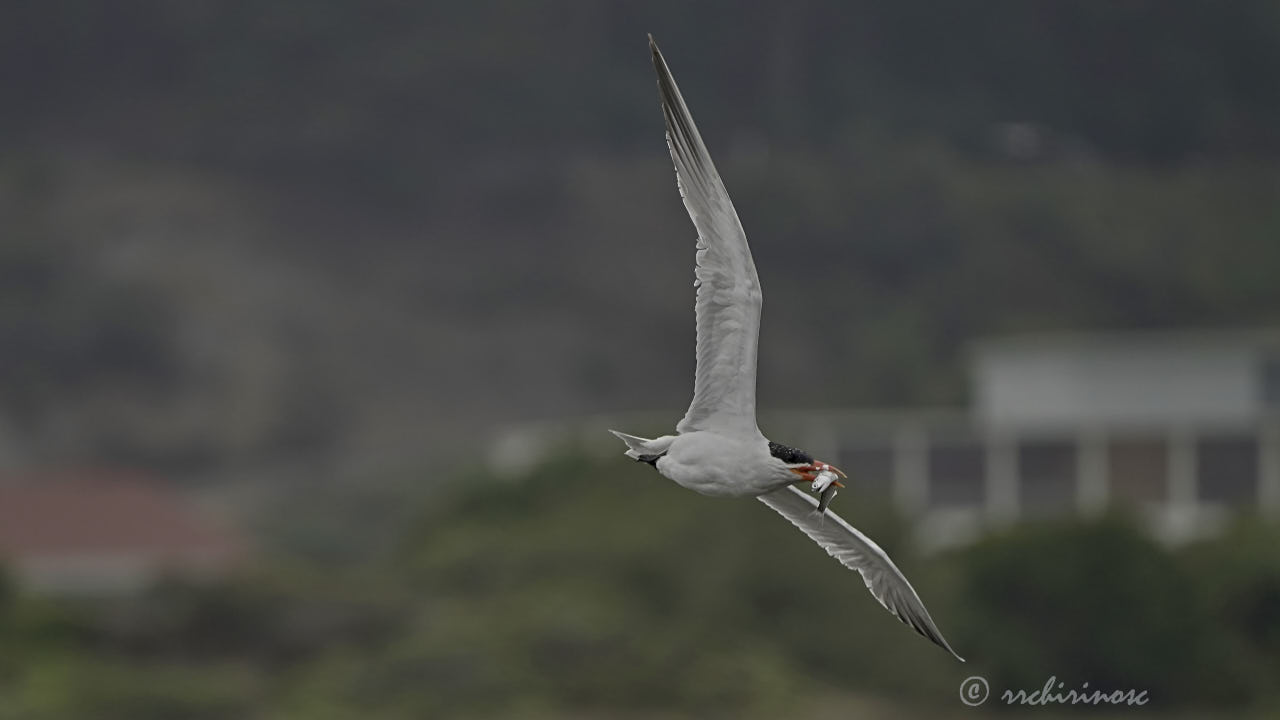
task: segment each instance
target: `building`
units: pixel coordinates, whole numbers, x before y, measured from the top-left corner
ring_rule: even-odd
[[[975,344],[970,366],[974,403],[972,425],[983,436],[988,511],[996,516],[1073,506],[1088,513],[1116,503],[1130,505],[1145,513],[1160,535],[1175,541],[1212,531],[1238,509],[1248,507],[1280,515],[1280,331],[1258,330],[1050,334],[993,339]]]
[[[1088,426],[1116,428],[1160,427],[1176,423],[1197,426],[1250,426],[1280,417],[1280,332],[1259,331],[1251,332],[1147,332],[1035,335],[990,340],[976,344],[970,368],[977,420],[988,426],[1021,430],[1041,428],[1058,430]]]
[[[235,533],[215,520],[168,484],[132,473],[79,471],[0,477],[0,564],[28,591],[53,594],[116,595],[138,591],[166,574],[198,579],[215,577],[228,571],[243,555],[244,544]]]
[[[1078,333],[997,338],[976,343],[969,356],[973,408],[865,410],[762,414],[761,425],[772,436],[797,445],[849,471],[851,491],[888,496],[905,516],[915,519],[920,540],[928,547],[942,547],[970,540],[988,528],[1027,518],[1069,513],[1095,513],[1120,504],[1145,517],[1156,534],[1173,543],[1215,531],[1236,512],[1245,508],[1280,517],[1280,331]],[[491,452],[496,467],[517,470],[534,462],[537,449],[556,445],[555,439],[584,437],[583,446],[609,453],[618,450],[604,426],[668,432],[679,411],[594,420],[580,426],[523,426],[501,436]]]

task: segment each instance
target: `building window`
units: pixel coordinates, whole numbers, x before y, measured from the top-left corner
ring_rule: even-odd
[[[1197,452],[1198,497],[1203,502],[1230,504],[1250,504],[1257,498],[1258,486],[1259,456],[1257,440],[1251,436],[1215,435],[1199,439]]]
[[[1261,366],[1261,380],[1262,400],[1264,409],[1275,412],[1280,412],[1280,354],[1272,353],[1263,356]]]
[[[1133,436],[1114,439],[1110,442],[1108,450],[1108,473],[1112,498],[1120,503],[1140,504],[1158,504],[1167,501],[1168,456],[1170,451],[1164,438]]]
[[[929,508],[934,509],[949,507],[981,506],[984,501],[985,454],[983,445],[977,441],[967,441],[956,440],[933,445],[929,451]]]
[[[1030,513],[1052,514],[1070,510],[1075,508],[1077,449],[1071,442],[1038,441],[1021,443],[1018,449],[1019,495],[1025,510]]]

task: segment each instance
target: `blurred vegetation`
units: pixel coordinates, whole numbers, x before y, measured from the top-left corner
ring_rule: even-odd
[[[0,25],[0,78],[13,92],[16,110],[3,117],[5,134],[28,138],[50,132],[82,132],[150,157],[202,162],[374,189],[409,180],[403,197],[415,204],[448,198],[445,173],[429,176],[442,184],[420,187],[421,168],[476,152],[532,152],[543,158],[551,148],[629,144],[652,148],[654,98],[617,83],[618,78],[652,79],[644,58],[644,33],[653,32],[680,62],[709,124],[721,125],[727,113],[744,112],[775,141],[829,147],[864,125],[897,135],[935,136],[960,145],[982,146],[993,122],[1039,123],[1104,156],[1127,162],[1180,164],[1199,156],[1275,157],[1280,151],[1280,97],[1273,82],[1280,67],[1280,11],[1268,0],[1247,0],[1210,8],[1195,0],[1144,0],[1103,4],[1053,0],[1011,0],[942,8],[928,2],[778,3],[747,14],[727,0],[692,3],[658,0],[590,4],[559,0],[530,5],[502,0],[467,3],[248,2],[133,0],[108,6],[80,0],[50,9],[7,3]],[[704,78],[718,77],[737,110],[711,100]]]
[[[671,181],[643,33],[661,40],[739,206],[768,292],[760,368],[761,404],[788,408],[963,402],[964,346],[977,336],[1028,330],[1279,324],[1280,132],[1280,14],[1274,3],[1009,1],[943,9],[929,2],[776,3],[745,13],[730,2],[359,3],[132,1],[0,5],[0,79],[11,95],[0,125],[8,152],[0,155],[0,341],[13,351],[0,360],[0,429],[19,465],[72,458],[149,465],[181,477],[348,478],[437,456],[500,421],[682,405],[688,394],[691,230]],[[795,353],[795,337],[822,338],[822,353]]]
[[[286,550],[213,587],[169,582],[136,599],[100,604],[29,598],[0,578],[0,720],[65,718],[774,717],[959,712],[955,688],[969,673],[1029,691],[1048,679],[1149,689],[1155,708],[1280,713],[1280,570],[1277,528],[1245,519],[1222,538],[1173,552],[1153,544],[1126,517],[1016,529],[959,552],[921,558],[904,526],[878,499],[840,496],[841,510],[895,555],[968,665],[961,667],[885,614],[852,576],[756,502],[714,502],[673,488],[643,467],[568,455],[515,482],[469,472],[484,432],[500,422],[685,405],[689,392],[692,231],[673,186],[643,33],[660,40],[740,209],[767,290],[760,365],[760,404],[780,408],[963,402],[965,345],[981,335],[1032,330],[1280,324],[1280,6],[1273,2],[999,0],[979,6],[866,0],[844,3],[618,2],[462,3],[142,0],[0,4],[0,138],[0,466],[130,464],[189,483],[236,486],[267,545]],[[796,352],[796,339],[820,340],[819,352]]]
[[[960,665],[885,613],[852,575],[757,502],[708,499],[682,491],[640,465],[568,454],[514,480],[471,474],[419,511],[416,524],[391,550],[363,563],[322,563],[281,556],[226,582],[201,586],[169,581],[136,598],[93,604],[39,599],[0,589],[0,718],[97,718],[742,717],[817,716],[872,704],[888,716],[963,712],[955,692],[963,677],[984,674],[993,688],[1038,689],[1052,675],[1074,687],[1147,689],[1152,711],[1217,712],[1266,717],[1280,710],[1278,529],[1246,518],[1220,538],[1172,551],[1155,544],[1124,515],[1012,529],[964,549],[925,558],[916,553],[902,523],[876,498],[841,495],[841,511],[884,545],[911,579],[968,664]]]

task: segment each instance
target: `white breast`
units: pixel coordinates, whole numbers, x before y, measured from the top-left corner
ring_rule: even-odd
[[[753,497],[778,488],[795,480],[795,476],[788,472],[783,465],[769,454],[767,441],[762,438],[746,440],[726,436],[710,431],[698,431],[679,435],[672,443],[666,455],[658,460],[656,466],[661,474],[684,487],[706,495]]]

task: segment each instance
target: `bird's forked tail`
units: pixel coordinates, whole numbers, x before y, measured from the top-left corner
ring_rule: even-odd
[[[639,461],[653,462],[659,457],[667,452],[675,436],[664,436],[651,440],[619,432],[614,430],[609,431],[624,442],[628,448],[625,455]]]

